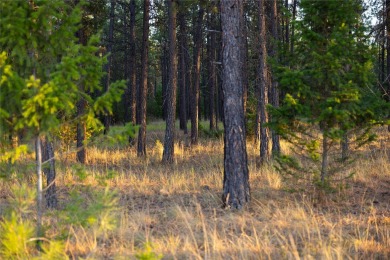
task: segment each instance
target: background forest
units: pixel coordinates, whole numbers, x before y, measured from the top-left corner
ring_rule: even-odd
[[[0,2],[0,258],[9,259],[257,259],[386,259],[390,257],[390,54],[390,0],[207,0],[18,0]]]

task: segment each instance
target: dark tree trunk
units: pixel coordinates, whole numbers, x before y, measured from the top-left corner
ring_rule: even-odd
[[[86,109],[87,103],[87,102],[81,95],[76,105],[77,109],[77,117],[79,120],[77,124],[76,143],[77,151],[76,156],[76,160],[84,165],[86,161],[86,150],[84,145],[86,129],[85,122],[79,119],[84,115]],[[79,43],[83,45],[87,45],[87,41],[85,33],[83,28],[80,28],[77,33],[77,35],[79,39]],[[79,87],[81,92],[85,91],[84,90],[84,86],[82,85]]]
[[[210,44],[208,44],[209,52],[209,71],[210,75],[209,80],[209,107],[210,111],[209,115],[210,119],[210,130],[215,131],[217,122],[216,117],[215,97],[216,95],[216,39],[216,34],[217,32],[215,26],[215,22],[216,18],[214,13],[212,11],[210,14],[210,21],[209,25],[210,33],[209,31]]]
[[[221,8],[223,39],[223,80],[224,102],[224,121],[225,133],[224,137],[225,141],[224,150],[224,170],[223,193],[222,199],[225,206],[231,207],[237,209],[241,209],[250,199],[249,174],[247,163],[245,120],[243,98],[243,87],[242,68],[241,64],[243,52],[242,48],[242,41],[243,5],[242,0],[222,1]]]
[[[162,83],[162,108],[163,120],[166,120],[167,116],[167,87],[169,78],[168,73],[168,61],[169,55],[167,49],[166,43],[164,41],[162,49],[161,61]]]
[[[200,81],[200,66],[202,38],[202,24],[204,9],[200,6],[199,8],[197,21],[195,26],[194,24],[194,34],[193,39],[194,39],[193,74],[192,89],[191,98],[192,96],[191,105],[192,105],[191,110],[191,145],[197,145],[198,141],[198,133],[199,111],[199,103]]]
[[[297,6],[297,0],[293,0],[292,15],[292,19],[291,34],[290,49],[291,55],[293,55],[294,51],[295,27],[296,14]]]
[[[276,59],[277,55],[277,46],[278,36],[278,23],[277,0],[272,0],[271,7],[271,29],[272,39],[270,52],[270,56],[275,59]],[[277,107],[279,106],[279,94],[278,83],[276,80],[274,73],[272,73],[271,82],[272,82],[271,89],[271,102],[272,106]],[[281,153],[280,152],[281,148],[280,147],[280,140],[279,135],[276,134],[275,131],[271,131],[272,141],[272,153],[276,155]]]
[[[387,65],[387,74],[386,78],[387,78],[386,84],[387,86],[385,96],[387,97],[387,101],[390,102],[390,0],[386,0],[386,47],[387,61],[386,59]],[[388,127],[388,131],[390,132],[390,124]]]
[[[267,74],[267,65],[266,30],[264,0],[258,0],[259,16],[259,62],[258,73],[259,77],[258,84],[258,88],[259,98],[257,106],[257,116],[256,120],[258,133],[256,133],[256,139],[260,139],[260,158],[259,163],[261,165],[269,160],[269,136],[268,129],[265,125],[268,120],[268,114],[266,110],[266,107],[268,103],[268,86],[269,86]]]
[[[149,0],[144,0],[143,28],[142,53],[141,59],[142,65],[141,75],[140,94],[140,122],[141,122],[139,130],[138,139],[137,156],[139,157],[146,156],[146,115],[147,103],[148,81],[148,60],[149,38],[149,14],[150,4]]]
[[[136,90],[137,90],[136,85],[136,70],[135,68],[136,56],[135,39],[136,41],[135,28],[135,20],[136,12],[135,14],[136,5],[135,0],[131,0],[130,3],[130,13],[129,44],[130,49],[129,52],[129,60],[130,58],[129,65],[129,77],[128,86],[130,94],[130,121],[134,124],[136,124],[136,95],[137,97]]]
[[[104,82],[104,87],[105,91],[109,90],[110,81],[111,77],[112,55],[113,36],[114,28],[115,10],[116,0],[111,0],[110,15],[110,20],[108,36],[107,49],[108,57],[108,61],[106,65],[105,66],[105,70],[106,74]],[[104,130],[104,134],[108,133],[111,122],[111,116],[107,114],[104,118],[104,125],[105,129]]]
[[[242,62],[241,60],[242,68],[243,91],[243,95],[244,113],[246,117],[246,112],[248,93],[248,83],[249,85],[247,72],[248,70],[247,60],[248,54],[248,49],[247,34],[247,30],[246,17],[244,13],[244,17],[242,25],[242,33],[243,35],[241,44],[243,49],[242,54]]]
[[[46,191],[45,193],[46,203],[48,208],[57,208],[58,200],[57,200],[55,180],[56,176],[55,165],[54,153],[53,144],[46,136],[46,138],[42,138],[41,144],[42,148],[42,155],[43,171],[46,177],[47,183]]]
[[[84,122],[80,120],[77,124],[77,130],[76,145],[77,147],[76,160],[84,165],[86,161],[86,150],[84,145],[85,139],[86,127]],[[85,113],[86,106],[87,102],[81,97],[79,101],[77,103],[77,116],[80,117]]]
[[[176,15],[177,9],[175,0],[168,0],[168,4],[169,22],[168,26],[169,28],[169,81],[167,86],[166,101],[167,110],[166,127],[164,143],[164,148],[162,161],[165,163],[173,163],[174,159],[174,141],[175,123],[176,101],[177,79],[177,60],[176,37]]]
[[[187,85],[186,87],[187,79],[187,68],[188,66],[186,56],[186,52],[188,51],[187,38],[186,34],[187,34],[186,24],[185,17],[187,13],[183,11],[178,13],[179,33],[178,39],[179,43],[179,78],[180,100],[180,108],[179,112],[180,124],[180,129],[184,131],[184,135],[188,133],[187,126],[187,91],[186,93]]]

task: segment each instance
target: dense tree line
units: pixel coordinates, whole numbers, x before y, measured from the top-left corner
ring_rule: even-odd
[[[192,147],[198,144],[200,119],[210,120],[210,132],[218,133],[218,121],[224,122],[225,160],[223,200],[226,205],[241,209],[249,199],[249,177],[246,154],[246,137],[250,134],[259,146],[259,164],[263,165],[274,158],[282,171],[294,176],[307,166],[320,184],[325,185],[330,179],[335,143],[342,146],[341,158],[346,161],[353,143],[362,144],[372,139],[369,130],[376,124],[385,124],[389,114],[385,102],[389,102],[390,80],[389,1],[372,1],[371,6],[360,0],[335,1],[288,0],[213,0],[209,1],[147,0],[79,1],[58,1],[58,6],[48,1],[28,1],[20,5],[27,10],[26,19],[50,6],[55,10],[61,10],[61,18],[50,12],[40,25],[31,22],[33,35],[36,25],[50,29],[30,46],[26,35],[3,34],[0,39],[0,50],[21,78],[36,77],[49,84],[52,77],[47,78],[51,66],[76,58],[77,53],[86,58],[76,63],[81,69],[79,77],[73,70],[71,78],[57,79],[73,86],[62,102],[75,104],[75,110],[60,106],[57,114],[33,120],[33,125],[20,119],[24,104],[10,104],[7,94],[22,100],[30,97],[21,84],[19,93],[2,80],[1,104],[2,136],[5,143],[31,126],[37,142],[37,154],[40,154],[40,138],[44,139],[44,160],[51,161],[52,173],[47,183],[55,182],[53,152],[50,143],[50,131],[63,121],[76,121],[77,159],[81,164],[86,162],[86,129],[92,125],[99,125],[92,118],[99,118],[103,123],[104,133],[108,134],[110,125],[117,124],[139,125],[137,152],[138,156],[146,156],[146,126],[148,118],[163,118],[166,122],[163,162],[170,163],[174,162],[175,122],[178,116],[180,129],[190,136]],[[65,23],[70,29],[65,34],[67,46],[62,45],[63,39],[55,38],[59,45],[43,46],[49,37],[60,37],[56,33]],[[285,156],[280,145],[280,136],[296,147],[296,157]],[[9,25],[22,22],[8,16],[1,19],[1,31],[9,32]],[[367,7],[378,17],[378,24],[372,26]],[[314,164],[301,165],[296,161],[306,155]],[[6,6],[10,12],[16,12],[18,3]],[[6,75],[7,61],[2,61],[2,75]],[[49,114],[44,108],[35,113]],[[54,50],[47,58],[46,48]],[[129,141],[132,146],[136,141],[129,135]],[[186,126],[189,120],[191,124],[190,134]],[[74,49],[68,58],[69,46]],[[32,78],[29,85],[38,85]],[[55,207],[57,201],[53,200],[50,205]],[[56,194],[50,188],[47,194]],[[121,79],[127,83],[117,84]],[[100,36],[98,44],[96,35]]]

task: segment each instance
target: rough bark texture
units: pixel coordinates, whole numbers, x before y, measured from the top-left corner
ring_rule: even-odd
[[[140,120],[141,124],[139,130],[138,138],[137,157],[146,156],[146,114],[147,104],[148,76],[148,60],[149,38],[149,14],[150,4],[149,0],[144,0],[143,28],[142,53],[141,57],[142,67],[141,74],[140,97]]]
[[[173,163],[174,159],[174,137],[175,123],[176,101],[177,79],[177,60],[176,37],[176,1],[172,0],[168,0],[169,25],[169,74],[169,81],[167,86],[166,97],[167,114],[166,123],[166,127],[164,143],[163,157],[162,159],[163,163]]]
[[[42,173],[42,153],[41,140],[39,136],[37,136],[35,142],[36,162],[37,184],[37,229],[36,227],[37,233],[37,237],[41,237],[42,233],[42,226],[43,204],[43,193],[42,186],[43,188]],[[40,245],[38,240],[37,246],[40,250]]]
[[[260,159],[259,161],[260,165],[268,161],[269,159],[269,134],[268,128],[264,126],[268,120],[268,114],[266,110],[266,106],[268,103],[268,86],[269,86],[267,74],[267,59],[266,36],[265,13],[264,0],[258,0],[259,16],[259,66],[258,73],[259,77],[258,84],[259,98],[257,106],[257,121],[258,137],[260,141]]]
[[[169,53],[167,50],[167,45],[165,41],[164,42],[162,48],[161,62],[162,84],[162,97],[163,101],[162,108],[163,120],[166,120],[167,116],[167,94],[166,96],[167,91],[167,87],[169,78],[168,73],[168,66],[169,62],[168,61],[169,57]]]
[[[86,129],[85,122],[84,122],[80,120],[77,124],[76,143],[77,151],[76,156],[76,160],[84,165],[86,161],[86,150],[84,146]],[[76,105],[77,109],[77,117],[79,118],[84,115],[86,109],[87,103],[87,102],[81,95],[80,98],[77,103]],[[77,33],[77,35],[79,39],[79,43],[83,45],[87,45],[87,41],[85,33],[84,28],[80,28]],[[81,92],[85,91],[84,90],[84,85],[79,86]]]
[[[390,102],[390,0],[386,0],[386,30],[387,28],[386,35],[387,37],[386,42],[387,64],[387,85],[387,89],[386,93],[387,101]],[[390,132],[390,124],[388,127],[388,131]]]
[[[323,140],[322,147],[323,151],[322,152],[322,158],[321,175],[321,182],[324,182],[327,177],[328,173],[328,156],[329,148],[328,139],[324,132],[323,135]]]
[[[272,0],[271,7],[271,27],[272,41],[271,45],[272,47],[270,51],[270,56],[275,59],[277,55],[277,49],[276,45],[278,38],[278,25],[277,4],[277,0]],[[278,107],[279,105],[279,96],[278,83],[276,80],[274,75],[272,73],[272,80],[271,78],[272,83],[271,90],[271,103],[274,107]],[[280,146],[280,140],[279,135],[278,135],[273,131],[271,131],[272,139],[272,153],[275,154],[279,154],[281,149]]]
[[[292,18],[291,33],[290,50],[292,56],[294,52],[294,41],[295,27],[295,23],[297,7],[297,0],[293,0],[292,7]]]
[[[209,97],[210,111],[209,116],[210,114],[210,130],[215,131],[217,122],[216,117],[216,107],[215,105],[216,87],[216,35],[217,31],[215,29],[215,23],[216,17],[215,13],[211,12],[210,17],[210,24],[209,22],[211,32],[209,32],[210,44],[208,45],[209,49],[209,71],[210,75],[209,80],[209,90],[210,88]]]
[[[200,62],[201,58],[202,36],[202,25],[203,15],[204,11],[202,7],[200,7],[198,12],[198,16],[194,32],[194,56],[193,73],[192,99],[191,103],[192,107],[191,112],[191,144],[195,146],[198,142],[198,133],[199,111],[199,103],[200,81]]]
[[[104,85],[105,91],[108,91],[110,83],[111,74],[112,56],[112,52],[113,38],[114,28],[115,10],[116,0],[111,0],[110,15],[110,19],[108,37],[107,49],[108,57],[108,61],[105,67],[106,77],[105,75]],[[111,121],[111,116],[109,115],[105,115],[104,120],[104,125],[105,129],[104,130],[104,134],[108,133]]]
[[[223,192],[222,199],[225,206],[231,207],[237,209],[241,209],[250,199],[249,174],[247,164],[246,141],[244,113],[243,94],[243,83],[241,67],[242,55],[242,40],[243,4],[242,0],[221,1],[221,10],[223,38],[223,81],[224,103],[224,128],[225,133],[224,137],[225,141],[224,150],[224,171]]]
[[[180,105],[179,114],[180,122],[180,129],[184,131],[184,135],[188,133],[187,124],[187,85],[186,87],[188,72],[187,74],[188,61],[186,58],[186,52],[188,52],[187,35],[186,23],[185,16],[188,14],[185,12],[179,12],[178,16],[179,32],[178,40],[179,42],[179,78],[180,100]]]
[[[129,32],[130,30],[129,37],[129,48],[130,46],[129,55],[129,60],[130,58],[129,67],[129,77],[128,86],[130,93],[130,120],[134,125],[136,122],[136,70],[134,65],[136,60],[135,37],[135,11],[136,5],[135,0],[131,0],[130,5],[130,21]]]
[[[47,185],[45,195],[46,200],[46,204],[48,208],[57,208],[58,201],[57,199],[56,190],[55,177],[56,179],[55,162],[53,144],[47,137],[46,138],[42,138],[41,145],[43,149],[42,150],[42,162],[44,163],[43,167],[43,171],[46,177]]]

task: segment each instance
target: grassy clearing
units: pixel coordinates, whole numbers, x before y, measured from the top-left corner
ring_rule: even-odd
[[[223,164],[223,140],[202,138],[198,147],[189,147],[186,142],[187,137],[178,132],[175,149],[176,161],[172,166],[161,165],[163,134],[161,123],[148,130],[147,159],[137,159],[135,148],[121,146],[104,149],[100,146],[88,148],[88,163],[84,168],[76,164],[73,154],[58,154],[57,166],[58,178],[57,184],[61,210],[71,201],[69,194],[75,191],[85,200],[86,206],[94,203],[90,195],[97,190],[104,190],[105,186],[116,191],[120,210],[116,211],[118,221],[115,229],[102,236],[74,225],[67,226],[65,249],[70,258],[107,259],[130,259],[145,256],[169,259],[378,259],[388,259],[390,255],[390,152],[388,133],[383,130],[383,138],[369,148],[356,165],[354,178],[347,182],[349,188],[342,189],[319,200],[318,193],[309,186],[306,191],[291,193],[279,175],[271,166],[260,168],[256,166],[257,150],[250,141],[248,147],[249,168],[251,181],[252,201],[246,209],[240,212],[222,209],[220,197],[222,188]],[[56,236],[60,231],[59,217],[48,210],[45,220],[48,238]],[[0,214],[6,208],[11,191],[10,181],[2,181],[1,186]],[[28,167],[30,158],[25,158],[17,167],[17,172],[34,172]],[[35,183],[34,177],[23,177],[23,182]]]

